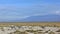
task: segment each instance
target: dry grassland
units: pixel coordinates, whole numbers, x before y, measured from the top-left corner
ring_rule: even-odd
[[[60,22],[50,22],[48,23],[49,22],[41,23],[43,22],[38,22],[32,23],[34,22],[29,23],[31,22],[27,23],[20,23],[22,22],[18,23],[19,22],[15,23],[0,23],[0,26],[7,26],[11,25],[20,26],[60,26]]]

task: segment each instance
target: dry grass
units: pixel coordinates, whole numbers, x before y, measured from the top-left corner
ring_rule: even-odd
[[[30,23],[31,22],[27,23],[20,23],[22,22],[18,23],[19,22],[15,23],[0,23],[0,26],[7,26],[11,25],[22,26],[60,26],[60,22],[44,22],[46,23],[39,22],[41,23],[37,22],[33,23],[34,22]]]

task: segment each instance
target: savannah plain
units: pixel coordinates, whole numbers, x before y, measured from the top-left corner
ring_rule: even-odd
[[[4,23],[0,22],[0,26],[7,26],[11,25],[20,26],[60,26],[60,22],[2,22]]]

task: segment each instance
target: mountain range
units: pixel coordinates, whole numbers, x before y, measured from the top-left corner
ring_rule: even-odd
[[[3,20],[0,22],[60,22],[60,15],[42,15],[44,16],[39,15],[37,16],[32,16],[22,19],[16,18],[18,19],[7,20]]]
[[[24,22],[60,22],[60,15],[47,15],[41,16],[37,15],[39,16],[32,16],[22,20],[20,21]]]

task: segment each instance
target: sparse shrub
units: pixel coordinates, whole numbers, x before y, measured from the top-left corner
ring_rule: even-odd
[[[35,32],[37,31],[31,30],[25,30],[28,32]]]
[[[51,31],[51,32],[48,33],[50,34],[55,34],[55,33]]]
[[[46,34],[43,32],[39,32],[36,34]]]
[[[60,32],[60,29],[57,31],[55,32]]]
[[[21,32],[18,30],[17,30],[14,32],[9,34],[27,34],[25,32]]]

